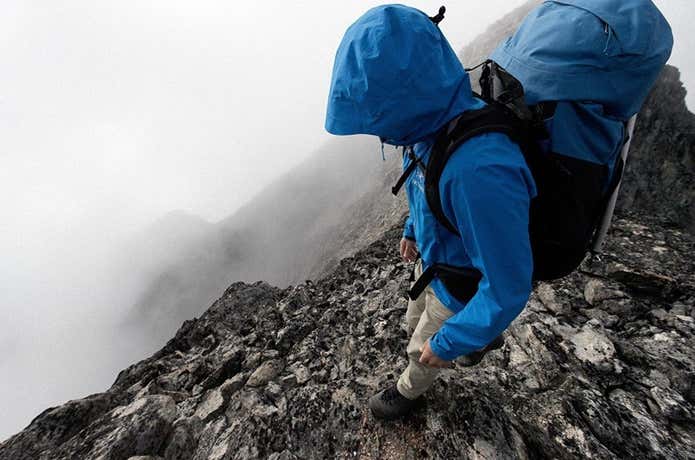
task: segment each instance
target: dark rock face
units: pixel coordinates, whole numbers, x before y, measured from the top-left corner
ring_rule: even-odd
[[[688,110],[685,103],[686,90],[680,80],[680,73],[675,67],[667,66],[662,73],[639,115],[624,181],[618,206],[624,210],[639,209],[668,222],[695,232],[695,115]]]
[[[525,310],[506,333],[506,346],[488,355],[479,367],[447,369],[428,394],[426,408],[403,422],[385,423],[374,420],[364,405],[369,396],[395,379],[406,364],[404,318],[409,267],[398,261],[396,247],[400,233],[397,227],[352,258],[345,259],[327,278],[282,290],[264,284],[233,283],[202,317],[186,322],[161,351],[121,372],[109,391],[42,412],[24,431],[0,445],[0,459],[127,459],[136,457],[173,459],[312,458],[691,458],[695,455],[695,266],[692,241],[679,231],[620,218],[614,227],[602,262],[587,262],[582,271],[556,283],[538,285]]]

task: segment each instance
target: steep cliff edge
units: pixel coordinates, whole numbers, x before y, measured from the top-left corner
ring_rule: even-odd
[[[364,404],[369,395],[392,380],[405,365],[404,295],[410,268],[399,261],[395,249],[400,232],[396,227],[354,257],[346,259],[325,279],[282,290],[263,283],[233,283],[202,317],[186,322],[161,351],[121,372],[110,390],[45,411],[20,433],[0,445],[0,459],[126,459],[139,455],[170,459],[295,458],[620,458],[692,458],[695,454],[695,270],[693,241],[677,230],[620,219],[613,228],[604,259],[557,283],[539,285],[527,308],[506,334],[506,346],[488,356],[479,367],[447,369],[427,397],[426,409],[402,423],[381,423],[372,418]]]

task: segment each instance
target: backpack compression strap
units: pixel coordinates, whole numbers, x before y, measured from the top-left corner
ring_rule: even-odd
[[[428,205],[435,218],[447,229],[456,235],[460,235],[454,224],[449,221],[442,208],[439,187],[440,179],[447,161],[459,146],[472,138],[485,133],[496,132],[505,134],[515,142],[521,145],[520,127],[518,118],[499,105],[492,103],[481,109],[465,112],[451,121],[438,135],[432,149],[426,170],[425,181],[425,193]]]

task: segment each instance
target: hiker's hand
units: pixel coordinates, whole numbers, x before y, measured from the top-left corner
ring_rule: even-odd
[[[416,260],[418,252],[417,249],[416,242],[405,238],[402,238],[400,242],[400,254],[404,262],[413,262]]]
[[[432,368],[451,368],[453,364],[451,361],[447,361],[443,360],[436,355],[432,350],[430,346],[429,338],[424,345],[420,348],[421,356],[419,360],[420,363]]]

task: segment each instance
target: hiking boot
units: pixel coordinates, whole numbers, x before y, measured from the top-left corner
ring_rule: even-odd
[[[369,399],[368,405],[375,417],[386,420],[393,420],[404,417],[414,411],[420,404],[422,399],[421,397],[415,400],[411,400],[400,394],[396,386],[394,385],[376,394]]]
[[[456,360],[457,364],[464,367],[471,367],[476,365],[480,363],[483,358],[488,352],[501,348],[504,344],[504,340],[503,335],[500,335],[489,344],[482,349],[461,357]]]

